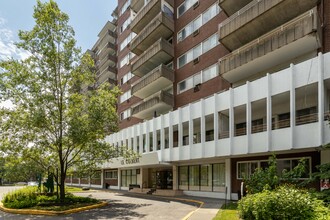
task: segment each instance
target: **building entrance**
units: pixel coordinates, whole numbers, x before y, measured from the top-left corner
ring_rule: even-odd
[[[151,182],[152,188],[159,189],[173,189],[173,174],[172,170],[159,170],[153,169],[151,172]]]

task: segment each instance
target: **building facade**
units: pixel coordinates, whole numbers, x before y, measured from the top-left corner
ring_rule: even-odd
[[[117,42],[117,80],[123,92],[118,102],[118,112],[120,116],[120,132],[107,136],[106,141],[116,146],[125,146],[141,154],[137,159],[116,158],[102,165],[100,176],[100,183],[94,186],[127,190],[134,187],[135,192],[169,195],[185,194],[190,195],[234,199],[239,197],[243,177],[249,176],[256,168],[267,166],[268,157],[275,153],[278,159],[278,173],[284,169],[291,170],[302,157],[306,159],[306,173],[303,179],[308,178],[318,164],[330,162],[330,152],[322,149],[322,145],[330,142],[329,114],[330,102],[330,15],[330,2],[320,0],[302,0],[298,2],[293,0],[198,0],[118,0]]]

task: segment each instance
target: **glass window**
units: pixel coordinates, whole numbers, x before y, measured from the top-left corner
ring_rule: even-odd
[[[206,165],[201,165],[201,181],[200,183],[201,187],[201,191],[212,191],[212,165],[208,164]]]
[[[217,76],[218,74],[218,69],[217,65],[214,65],[204,70],[203,71],[203,82],[205,82]]]
[[[202,26],[202,18],[200,15],[198,18],[193,21],[193,26],[191,27],[193,27],[192,31],[196,31],[198,29]]]
[[[196,85],[201,83],[201,74],[199,73],[193,76],[193,85],[196,86]]]
[[[222,187],[225,187],[225,164],[223,163],[219,164],[213,164],[213,191],[223,191]]]
[[[179,168],[179,189],[183,190],[187,190],[188,188],[188,166],[182,166],[180,167]]]
[[[185,65],[187,61],[187,57],[185,53],[183,56],[179,57],[178,68],[180,68],[184,65]]]
[[[288,160],[277,160],[277,173],[280,177],[281,175],[283,171],[283,170],[290,171],[291,169],[291,164],[290,162],[292,161]]]
[[[195,165],[193,166],[189,166],[189,190],[201,190],[199,189],[200,184],[200,180],[199,165]]]
[[[209,38],[203,42],[203,53],[205,53],[216,46],[218,43],[217,38],[217,34],[215,34],[213,35]]]

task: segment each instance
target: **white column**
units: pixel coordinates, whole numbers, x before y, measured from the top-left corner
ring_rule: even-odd
[[[295,108],[296,110],[295,103],[295,77],[294,66],[292,63],[290,66],[290,103],[290,131],[291,135],[290,140],[291,138],[290,148],[294,148],[294,143],[295,119]]]
[[[266,113],[267,121],[266,119],[267,127],[267,150],[270,151],[271,151],[272,147],[271,141],[272,139],[272,99],[271,93],[272,91],[271,76],[268,72],[267,74],[267,89],[266,106]]]
[[[323,143],[324,136],[323,132],[324,118],[324,68],[323,57],[322,53],[319,53],[318,56],[318,113],[319,111],[318,117],[318,121],[319,121],[318,125],[319,141],[319,145],[322,145]]]
[[[246,83],[246,132],[247,136],[246,143],[246,153],[248,153],[250,152],[251,132],[251,123],[252,119],[251,114],[251,110],[250,93],[250,83],[248,80]]]
[[[231,200],[231,159],[229,158],[227,159],[225,159],[225,185],[227,188],[227,199],[230,200]]]
[[[173,154],[172,156],[173,152],[173,126],[172,122],[173,112],[169,112],[169,118],[168,116],[169,124],[168,122],[169,126],[169,148],[170,162],[173,158]]]
[[[100,176],[101,180],[101,188],[104,188],[104,171],[105,170],[101,169],[101,178]]]
[[[121,189],[121,169],[118,168],[118,189]]]
[[[215,156],[219,155],[218,142],[219,133],[218,128],[219,128],[218,121],[219,123],[218,114],[217,108],[218,104],[217,96],[218,98],[218,96],[215,92],[214,97],[214,107],[213,105],[214,111],[214,154]]]
[[[157,122],[156,118],[153,118],[152,121],[153,127],[152,132],[153,130],[153,144],[152,142],[153,146],[153,152],[156,152],[157,150],[157,139],[156,124],[156,120]]]
[[[234,106],[234,99],[233,90],[231,87],[229,90],[230,101],[229,104],[229,130],[230,146],[230,155],[234,154],[233,153],[233,145],[234,129],[234,109],[233,104]]]
[[[204,158],[205,156],[205,134],[206,130],[205,125],[205,100],[203,99],[201,99],[201,141],[202,147],[201,158]]]
[[[162,115],[160,116],[160,120],[161,126],[160,124],[161,129],[160,131],[160,135],[161,141],[160,139],[161,149],[161,154],[160,158],[162,158],[162,161],[165,161],[165,156],[164,152],[165,146],[165,136],[164,121],[164,116]]]
[[[178,166],[174,165],[173,166],[172,170],[173,174],[172,172],[173,176],[173,190],[178,190]]]
[[[134,152],[135,152],[139,153],[137,151],[137,147],[138,143],[137,142],[137,125],[134,125],[133,128],[133,148]]]
[[[177,119],[179,119],[178,124],[178,146],[180,150],[179,151],[180,153],[183,143],[182,138],[183,140],[183,133],[182,118],[182,108],[178,108],[177,112],[178,111],[179,118]],[[179,159],[180,157],[182,155],[179,155]]]
[[[189,105],[189,113],[188,111],[189,119],[189,123],[188,121],[189,127],[189,133],[188,131],[189,135],[189,158],[190,160],[192,158],[191,151],[192,153],[191,148],[193,145],[193,135],[194,131],[193,128],[194,124],[193,126],[193,109],[191,103]]]
[[[143,152],[143,127],[141,122],[139,125],[139,132],[140,130],[139,137],[139,149],[140,147],[139,152],[141,155]]]
[[[146,153],[148,153],[150,152],[150,136],[149,138],[150,131],[150,127],[149,123],[150,123],[152,122],[148,121],[145,123],[146,127],[146,143],[145,141],[146,145],[146,149],[145,147]]]

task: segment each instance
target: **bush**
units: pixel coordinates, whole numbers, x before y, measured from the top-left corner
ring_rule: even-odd
[[[36,205],[38,203],[37,198],[38,197],[37,192],[37,187],[26,187],[21,189],[20,189],[6,194],[2,201],[5,207],[10,208],[14,208],[18,209],[32,207]]]
[[[294,186],[285,185],[279,187],[273,191],[265,190],[263,192],[249,195],[243,198],[239,203],[238,207],[239,213],[241,218],[247,220],[258,219],[256,220],[271,219],[275,220],[290,219],[316,219],[321,218],[327,215],[328,209],[324,206],[323,201],[313,198],[307,191],[295,188]]]

